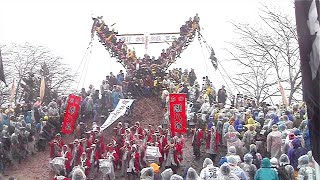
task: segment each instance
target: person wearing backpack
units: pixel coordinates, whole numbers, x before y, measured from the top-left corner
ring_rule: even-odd
[[[279,179],[280,180],[293,180],[295,179],[294,174],[294,169],[290,164],[289,158],[286,154],[282,154],[279,159],[278,175]]]
[[[252,163],[253,161],[253,156],[249,153],[244,156],[244,163],[241,163],[240,167],[243,169],[249,178],[251,180],[255,179],[254,178],[254,176],[257,170],[256,166]]]
[[[298,158],[306,154],[307,154],[307,150],[303,147],[302,148],[300,139],[296,138],[292,141],[293,148],[289,150],[288,155],[290,162],[290,163],[293,167],[296,170],[294,171],[298,171]]]
[[[304,155],[300,157],[299,156],[298,163],[299,163],[298,168],[299,168],[298,177],[297,179],[300,180],[316,180],[315,169],[309,166],[309,159],[308,155]]]
[[[260,167],[262,158],[257,158],[260,156],[258,155],[262,156],[258,153],[257,154],[257,149],[255,144],[251,144],[250,147],[250,152],[249,152],[252,156],[253,157],[252,164],[254,164],[258,170]]]

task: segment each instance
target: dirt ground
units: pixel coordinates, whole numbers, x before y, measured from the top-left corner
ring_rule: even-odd
[[[21,164],[17,164],[17,167],[10,167],[6,172],[8,176],[0,176],[0,180],[6,180],[10,178],[8,177],[13,177],[17,180],[53,180],[53,174],[49,168],[49,147],[46,152],[39,152],[35,155],[30,157],[26,160],[24,160]],[[157,99],[153,98],[148,99],[144,97],[144,99],[137,101],[134,106],[132,123],[139,121],[144,128],[150,124],[155,126],[160,125],[162,118],[163,112],[160,103]],[[197,159],[193,156],[193,152],[191,142],[191,137],[186,137],[186,146],[184,150],[184,159],[179,170],[179,174],[182,175],[184,171],[185,167],[193,167],[199,174],[202,167],[202,162],[207,156],[203,147],[201,150],[201,158]],[[105,132],[106,136],[110,135],[113,128],[118,123],[113,123]],[[64,138],[66,141],[70,141],[72,139],[72,135]],[[225,148],[220,148],[221,154],[225,154]],[[220,159],[221,155],[218,155],[217,159]],[[118,180],[122,179],[124,178],[117,177]],[[95,179],[100,179],[99,177]]]

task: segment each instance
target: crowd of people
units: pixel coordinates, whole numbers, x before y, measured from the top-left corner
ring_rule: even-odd
[[[205,151],[208,158],[204,161],[202,170],[199,175],[192,167],[185,169],[185,175],[179,179],[238,179],[244,180],[283,179],[307,179],[311,180],[315,179],[314,159],[312,157],[306,108],[304,104],[296,104],[289,107],[282,105],[271,106],[264,102],[260,104],[256,104],[252,98],[239,94],[230,98],[230,103],[226,106],[227,94],[223,86],[217,93],[214,87],[207,77],[204,77],[201,89],[196,81],[189,77],[187,82],[181,82],[179,89],[164,89],[162,95],[162,100],[165,107],[168,107],[169,97],[169,93],[187,93],[188,100],[187,107],[188,134],[191,136],[194,156],[197,159],[201,158],[201,152]],[[168,127],[169,122],[169,112],[164,113],[163,127]],[[188,76],[181,75],[178,79],[182,80]],[[227,147],[227,153],[222,152],[225,147]],[[216,159],[219,155],[220,159]]]
[[[147,54],[145,54],[143,58],[137,56],[134,49],[133,50],[129,49],[123,40],[117,38],[117,33],[114,29],[110,30],[110,28],[102,19],[102,17],[93,18],[94,22],[92,28],[92,39],[94,35],[96,31],[100,42],[104,45],[111,55],[113,57],[117,58],[117,61],[121,63],[125,67],[127,71],[127,77],[131,80],[134,78],[139,78],[148,76],[158,77],[158,76],[162,77],[169,66],[179,57],[182,52],[189,44],[194,39],[196,32],[200,30],[199,25],[200,18],[199,18],[197,13],[194,18],[191,18],[182,25],[180,29],[180,35],[177,39],[172,42],[171,46],[166,49],[163,49],[161,55],[157,58],[153,56],[152,57]]]
[[[123,177],[127,179],[210,179],[293,179],[315,179],[315,175],[309,137],[308,122],[306,115],[306,108],[304,104],[297,104],[289,107],[279,106],[271,106],[265,103],[257,104],[250,98],[241,95],[231,97],[229,103],[226,91],[223,87],[217,91],[208,77],[203,77],[201,87],[193,70],[172,69],[166,74],[161,82],[156,83],[159,87],[151,86],[151,89],[160,91],[162,106],[165,110],[163,121],[156,127],[150,126],[144,127],[138,122],[132,124],[121,122],[113,130],[112,138],[105,138],[94,120],[92,129],[88,129],[85,123],[80,122],[79,126],[81,130],[76,132],[76,140],[72,143],[66,145],[62,143],[59,136],[54,140],[60,152],[52,149],[52,152],[57,152],[52,158],[61,156],[66,158],[65,165],[66,169],[65,173],[75,177],[78,175],[71,170],[78,166],[84,167],[83,174],[78,176],[93,178],[100,177],[112,179],[116,177]],[[170,127],[168,103],[170,93],[187,93],[187,113],[188,131],[187,135],[177,134],[173,137],[170,132]],[[203,163],[203,168],[199,173],[191,167],[180,168],[185,158],[192,158],[199,159],[207,157]],[[192,142],[194,157],[184,157],[185,142],[189,138]],[[148,147],[157,147],[158,151],[157,157],[148,155]],[[115,83],[114,87],[122,92],[124,88],[123,84]],[[115,102],[112,95],[109,103]],[[109,80],[104,82],[110,87]],[[143,91],[143,95],[148,95],[147,91]],[[223,152],[227,146],[227,153]],[[200,153],[205,151],[207,155]],[[101,97],[105,96],[101,92]],[[184,175],[181,171],[185,171]]]
[[[193,69],[189,71],[176,68],[166,71],[169,67],[194,38],[195,34],[199,29],[199,18],[197,14],[193,19],[191,17],[180,29],[180,37],[157,58],[146,55],[142,58],[138,58],[133,50],[129,50],[123,41],[116,39],[117,32],[110,30],[101,17],[95,18],[92,33],[97,33],[101,41],[113,56],[117,58],[127,70],[126,75],[121,71],[116,75],[110,73],[103,81],[98,89],[91,85],[87,90],[83,88],[79,94],[82,98],[80,110],[74,133],[74,140],[65,143],[63,136],[60,132],[68,98],[62,96],[46,104],[38,98],[30,103],[18,104],[14,107],[9,106],[1,110],[0,119],[1,140],[0,145],[0,173],[5,173],[5,169],[12,165],[17,168],[17,164],[40,151],[45,151],[48,146],[50,150],[50,169],[55,172],[55,180],[114,179],[119,176],[126,179],[163,180],[177,180],[181,179],[192,180],[215,180],[236,179],[247,180],[282,179],[315,180],[314,161],[312,157],[306,108],[304,104],[297,104],[287,107],[283,105],[271,106],[265,103],[256,104],[254,99],[241,94],[229,97],[224,86],[217,90],[207,76],[202,78],[200,84]],[[162,122],[157,122],[158,126],[147,125],[132,121],[130,114],[131,109],[127,109],[125,116],[111,132],[100,131],[100,126],[103,122],[116,107],[121,98],[137,98],[155,96],[159,101],[164,111]],[[185,93],[187,97],[187,122],[188,126],[186,134],[170,133],[169,93]],[[185,160],[191,158],[197,160],[204,159],[202,169],[197,172],[198,167],[181,167]],[[191,140],[194,158],[185,154],[186,142]]]
[[[39,98],[32,103],[22,103],[15,106],[8,105],[8,106],[0,110],[0,128],[1,132],[0,151],[0,172],[2,175],[6,173],[7,168],[11,166],[14,168],[23,161],[33,157],[37,152],[46,150],[48,146],[48,143],[55,134],[60,132],[62,117],[59,115],[63,114],[63,107],[65,103],[65,99],[53,100],[45,105],[41,102]]]
[[[116,77],[110,72],[98,91],[91,85],[88,90],[83,89],[80,93],[82,100],[80,113],[74,134],[75,140],[69,143],[64,142],[60,130],[68,97],[60,97],[45,105],[38,99],[33,103],[18,105],[13,108],[9,106],[3,110],[0,116],[2,133],[0,150],[1,154],[0,165],[2,172],[11,164],[15,167],[23,160],[50,146],[50,167],[56,174],[55,179],[114,179],[119,176],[128,179],[212,179],[254,179],[258,180],[269,179],[315,179],[314,160],[312,158],[305,104],[296,104],[289,107],[281,106],[271,106],[265,103],[257,104],[250,98],[240,95],[228,97],[224,86],[217,91],[208,77],[203,77],[201,86],[193,70],[172,69],[160,80],[155,78],[149,87],[142,82],[140,96],[158,96],[164,111],[162,122],[158,122],[159,126],[142,125],[138,122],[124,121],[118,123],[109,136],[100,131],[100,126],[110,110],[114,109],[120,98],[130,98],[134,93],[127,88],[124,75],[121,71]],[[173,137],[170,131],[169,109],[168,105],[170,93],[187,93],[187,116],[188,130],[187,134],[175,134]],[[181,167],[185,158],[193,158],[197,160],[205,158],[201,172],[197,172],[198,167]],[[192,141],[194,157],[186,156],[184,152],[187,140]],[[157,151],[156,155],[150,153],[149,147],[155,147]]]

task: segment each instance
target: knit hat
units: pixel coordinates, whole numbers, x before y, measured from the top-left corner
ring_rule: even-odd
[[[295,137],[294,133],[289,133],[288,138],[289,136],[289,140],[293,140]]]

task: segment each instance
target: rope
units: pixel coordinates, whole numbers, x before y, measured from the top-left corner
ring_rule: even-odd
[[[205,63],[206,69],[206,74],[208,75],[209,79],[211,79],[210,75],[208,71],[208,67],[204,53],[201,41],[199,40],[201,39],[198,39],[200,44],[203,58]]]
[[[240,92],[238,88],[235,83],[234,83],[232,79],[227,72],[218,59],[217,60],[219,67],[221,67],[225,74],[231,82],[238,92]],[[199,37],[202,38],[203,42],[206,46],[208,51],[209,51],[210,54],[213,49],[212,46],[209,45],[201,33],[199,31]],[[219,69],[220,68],[217,68],[225,82],[228,87],[226,80],[225,80],[223,75]]]
[[[86,67],[85,65],[86,70],[85,68],[84,78],[82,83],[82,87],[84,87],[84,84],[86,80],[87,73],[89,68],[89,64],[92,51],[93,47],[92,49],[92,45],[91,44],[90,51],[89,55],[87,59],[88,59],[87,62]]]
[[[86,49],[86,50],[79,65],[76,71],[76,75],[77,74],[82,64],[84,59],[87,55],[88,49],[89,51],[90,46],[92,43],[93,38],[89,43],[87,48]]]
[[[83,66],[82,67],[80,73],[81,71],[79,79],[77,82],[77,90],[79,86],[81,81],[82,80],[84,75],[83,75],[82,71],[83,73],[86,66],[88,58],[87,59],[88,55],[89,54],[86,54]]]
[[[81,72],[85,72],[84,74],[82,73],[81,74],[78,82],[77,83],[77,88],[78,90],[81,80],[83,80],[82,88],[85,80],[85,79],[88,67],[89,59],[90,56],[92,52],[92,45],[93,47],[92,40],[89,44],[89,45],[86,50],[86,52],[77,70],[77,72],[79,71],[80,67],[82,64],[83,62],[83,67]],[[88,54],[88,50],[90,50],[89,52]]]

